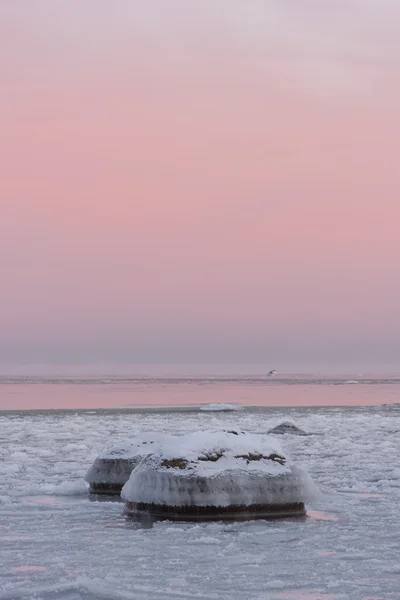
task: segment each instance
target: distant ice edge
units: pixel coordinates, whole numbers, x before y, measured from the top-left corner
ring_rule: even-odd
[[[208,403],[210,404],[201,405],[199,410],[203,412],[221,412],[240,411],[245,409],[242,405],[230,403]]]

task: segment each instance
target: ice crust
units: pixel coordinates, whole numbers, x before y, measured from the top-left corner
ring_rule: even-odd
[[[144,458],[132,473],[121,494],[122,498],[129,502],[173,506],[208,506],[223,507],[240,505],[293,503],[307,501],[315,491],[312,481],[306,473],[292,464],[276,440],[266,436],[248,434],[243,432],[213,431],[201,431],[172,438],[162,444],[157,452]]]

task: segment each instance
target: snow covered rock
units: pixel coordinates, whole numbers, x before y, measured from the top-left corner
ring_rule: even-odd
[[[150,514],[155,517],[179,520],[195,520],[253,518],[300,515],[305,514],[304,503],[309,497],[314,485],[308,475],[292,465],[275,439],[265,436],[232,431],[201,431],[172,438],[164,442],[154,453],[145,457],[135,469],[120,494],[126,502],[126,515]]]
[[[140,440],[120,442],[108,448],[96,458],[93,464],[86,474],[85,479],[90,485],[89,489],[89,493],[103,495],[120,495],[121,489],[128,480],[133,469],[137,466],[144,456],[152,452],[155,447],[158,447],[159,439],[153,434],[142,436]]]
[[[268,434],[282,435],[287,433],[295,435],[307,435],[307,433],[298,427],[293,423],[289,421],[286,421],[273,428],[268,431]]]

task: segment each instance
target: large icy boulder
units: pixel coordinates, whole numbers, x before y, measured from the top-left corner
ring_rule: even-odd
[[[261,518],[305,514],[304,503],[309,497],[313,484],[306,473],[293,466],[276,439],[264,436],[232,431],[205,431],[173,437],[161,444],[155,452],[142,459],[123,488],[121,495],[126,501],[126,514],[133,515],[144,513],[160,518],[192,520],[231,518]]]
[[[268,431],[268,434],[282,435],[287,433],[295,435],[307,435],[307,433],[298,427],[293,423],[289,421],[285,421],[273,428]]]
[[[139,440],[119,442],[108,448],[98,456],[86,474],[85,479],[90,485],[89,489],[89,493],[103,495],[120,495],[121,489],[128,480],[133,469],[137,466],[144,456],[154,451],[159,444],[160,438],[153,434],[142,435]]]

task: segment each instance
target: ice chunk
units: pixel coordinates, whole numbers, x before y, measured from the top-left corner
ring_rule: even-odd
[[[287,433],[297,435],[307,435],[307,433],[298,427],[293,423],[289,421],[285,421],[273,428],[268,431],[268,434],[272,434],[281,435]]]
[[[177,514],[184,517],[191,515],[204,516],[213,507],[219,509],[218,515],[248,512],[256,514],[284,510],[290,506],[298,512],[303,512],[305,503],[314,487],[308,475],[291,464],[290,460],[285,456],[279,443],[274,438],[232,431],[200,431],[168,439],[155,453],[144,458],[132,473],[121,494],[128,503],[128,509],[149,510],[156,513],[161,511],[171,516]]]
[[[76,481],[66,481],[54,487],[53,494],[59,496],[73,496],[87,494],[87,485],[81,479]]]
[[[200,407],[200,410],[205,412],[236,411],[243,410],[243,406],[235,404],[225,403],[209,403],[211,404],[207,404]]]
[[[0,593],[0,600],[102,600],[142,600],[149,597],[146,593],[139,593],[120,592],[113,586],[108,585],[103,581],[96,582],[85,578],[84,579],[63,583],[65,582],[56,583],[52,585],[32,586],[13,590]]]

